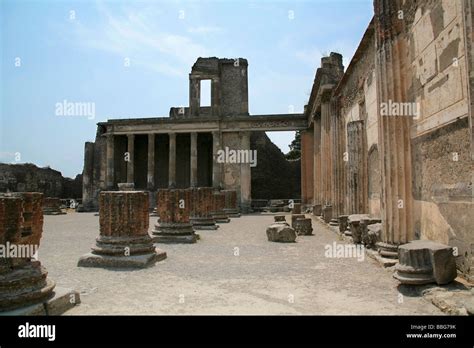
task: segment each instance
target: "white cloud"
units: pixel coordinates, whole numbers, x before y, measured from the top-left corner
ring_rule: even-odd
[[[207,34],[221,32],[222,30],[222,28],[215,26],[200,26],[196,27],[191,27],[187,29],[188,33],[197,34]]]
[[[146,9],[137,10],[122,9],[122,14],[113,14],[100,2],[97,8],[104,21],[97,27],[86,27],[77,20],[76,27],[76,34],[79,41],[83,46],[116,54],[122,59],[129,58],[131,64],[136,64],[159,73],[174,76],[185,76],[197,57],[208,55],[207,49],[202,45],[196,42],[192,38],[182,35],[174,34],[161,30],[158,26],[157,13]]]

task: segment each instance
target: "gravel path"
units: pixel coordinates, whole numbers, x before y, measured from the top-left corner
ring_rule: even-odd
[[[373,260],[367,257],[362,261],[352,258],[325,258],[325,244],[342,243],[334,232],[318,221],[313,220],[314,236],[298,237],[297,243],[285,244],[267,242],[265,229],[274,219],[268,215],[250,215],[235,219],[228,224],[224,224],[216,231],[198,231],[202,239],[193,245],[158,245],[169,254],[167,259],[147,269],[128,271],[120,271],[95,268],[80,268],[76,266],[80,256],[88,252],[99,232],[98,217],[91,213],[71,213],[55,216],[45,216],[43,239],[38,256],[58,286],[72,288],[81,292],[82,303],[66,313],[71,315],[88,314],[116,314],[120,315],[149,314],[312,314],[320,315],[357,314],[363,315],[384,314],[406,315],[442,314],[437,308],[422,298],[405,296],[400,300],[397,284],[390,272],[382,268]],[[156,221],[154,216],[150,221],[150,230]]]

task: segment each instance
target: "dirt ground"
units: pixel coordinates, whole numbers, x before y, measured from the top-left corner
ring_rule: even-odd
[[[72,315],[115,314],[119,315],[192,314],[228,314],[351,315],[422,315],[443,314],[437,308],[421,297],[413,295],[399,295],[398,283],[390,273],[366,256],[363,262],[354,258],[329,258],[325,256],[325,246],[334,242],[343,243],[334,232],[317,220],[313,220],[314,236],[299,236],[296,243],[286,244],[268,242],[265,229],[274,219],[268,215],[249,215],[234,219],[229,224],[221,224],[217,231],[199,231],[201,238],[195,245],[156,245],[167,252],[168,258],[147,269],[133,270],[116,270],[76,267],[79,257],[88,252],[99,232],[98,217],[91,213],[71,213],[65,215],[45,217],[43,238],[38,257],[49,272],[49,276],[60,286],[74,289],[80,292],[82,303],[65,314]],[[150,231],[157,218],[150,217]]]

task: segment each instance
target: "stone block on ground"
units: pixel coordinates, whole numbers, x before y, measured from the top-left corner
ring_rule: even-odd
[[[271,225],[267,227],[266,232],[268,241],[275,242],[288,243],[295,242],[297,236],[295,230],[287,224],[277,223]]]
[[[395,266],[396,271],[393,276],[403,284],[419,285],[431,283],[435,282],[439,285],[446,284],[454,280],[457,275],[455,260],[453,253],[453,248],[442,244],[427,240],[416,240],[398,247],[398,255],[399,263]]]
[[[303,235],[308,236],[313,235],[312,230],[313,232],[312,224],[312,220],[309,218],[300,218],[295,220],[294,226],[295,232],[299,235]]]

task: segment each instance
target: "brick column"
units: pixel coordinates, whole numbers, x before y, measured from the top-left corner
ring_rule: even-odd
[[[213,204],[212,215],[214,219],[215,219],[217,223],[228,223],[231,221],[224,210],[225,208],[225,193],[217,191],[214,191],[213,196]]]
[[[213,131],[215,132],[212,132],[213,140],[213,158],[212,177],[213,188],[217,189],[221,187],[221,168],[222,164],[217,162],[218,154],[218,150],[220,150],[221,146],[221,133],[217,131]]]
[[[190,219],[194,229],[199,230],[215,230],[219,227],[216,222],[212,215],[213,205],[213,188],[209,187],[202,187],[198,188],[194,188],[192,194],[192,207]]]
[[[80,258],[78,266],[87,267],[120,267],[143,268],[165,258],[167,253],[155,249],[153,242],[148,233],[149,221],[149,201],[148,192],[138,191],[102,191],[99,197],[99,216],[100,234],[96,241],[96,245],[92,247],[92,252]]]
[[[0,244],[9,252],[14,248],[25,254],[4,257],[0,263],[0,312],[16,309],[43,302],[52,296],[55,283],[47,278],[47,272],[40,262],[32,258],[39,246],[43,230],[42,193],[17,193],[10,195],[0,195]]]
[[[159,189],[156,194],[157,210],[159,217],[159,224],[155,225],[153,232],[155,242],[162,243],[195,243],[198,237],[194,232],[193,226],[190,222],[190,218],[193,200],[192,201],[193,189]]]
[[[240,203],[242,212],[246,213],[250,212],[251,208],[251,168],[249,163],[240,163],[241,171],[241,175],[240,180],[241,191],[240,193],[241,201]],[[250,150],[250,132],[241,132],[240,137],[241,135],[241,149],[246,150]]]

